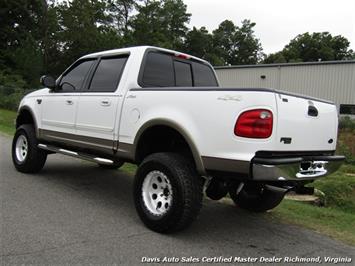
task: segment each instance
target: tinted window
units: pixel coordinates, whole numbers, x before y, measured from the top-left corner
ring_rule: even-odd
[[[85,60],[87,61],[82,61],[77,64],[67,73],[63,76],[60,83],[60,88],[61,86],[63,92],[70,91],[79,91],[83,85],[85,79],[88,73],[93,62],[93,60]]]
[[[355,105],[344,104],[340,104],[340,114],[342,114],[355,115]]]
[[[193,70],[194,82],[194,86],[198,86],[202,87],[207,86],[218,86],[214,73],[211,68],[207,65],[206,65],[199,63],[193,62]]]
[[[191,64],[178,61],[174,61],[175,76],[176,86],[182,86],[191,87],[192,85],[192,81]]]
[[[165,54],[154,52],[149,52],[147,55],[143,74],[142,81],[145,87],[153,86],[162,87],[174,86],[175,83],[174,78],[174,72],[173,67],[172,60],[171,56]]]
[[[117,87],[127,59],[127,56],[123,57],[115,58],[102,58],[95,72],[91,82],[89,90],[96,92],[114,92]]]

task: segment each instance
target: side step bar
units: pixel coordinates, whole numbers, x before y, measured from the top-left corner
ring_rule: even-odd
[[[38,148],[49,151],[62,154],[89,161],[101,164],[110,165],[111,165],[115,162],[114,161],[109,159],[97,157],[92,155],[81,153],[76,152],[61,148],[44,144],[38,144]]]

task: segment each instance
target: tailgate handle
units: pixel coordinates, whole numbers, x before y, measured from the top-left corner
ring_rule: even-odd
[[[318,112],[317,108],[311,105],[308,107],[308,115],[313,117],[317,117],[318,116]]]

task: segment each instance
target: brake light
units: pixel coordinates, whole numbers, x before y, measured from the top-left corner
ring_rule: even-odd
[[[183,59],[188,59],[186,60],[190,59],[190,56],[189,56],[185,54],[176,53],[175,56],[175,57]]]
[[[238,136],[249,138],[266,138],[270,137],[272,133],[273,121],[273,116],[271,111],[264,109],[254,109],[256,110],[251,110],[243,112],[238,118],[234,130],[234,134]]]

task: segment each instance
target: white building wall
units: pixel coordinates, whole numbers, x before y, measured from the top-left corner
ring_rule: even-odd
[[[242,66],[222,68],[216,68],[216,72],[222,87],[267,88],[273,88],[297,93],[333,101],[339,106],[341,104],[355,104],[355,60],[350,63],[330,63],[323,62],[312,64],[307,63],[293,64],[268,65],[250,66]],[[265,76],[264,80],[261,76]]]

